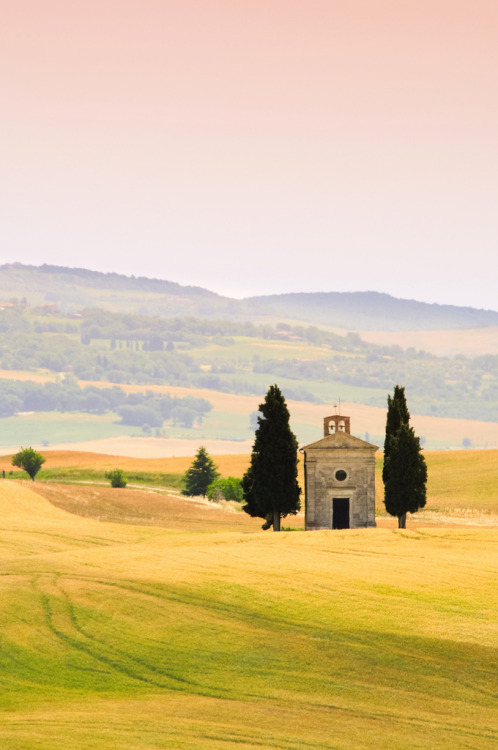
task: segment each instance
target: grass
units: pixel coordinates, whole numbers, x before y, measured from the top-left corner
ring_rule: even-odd
[[[384,406],[386,399],[385,389],[349,385],[339,381],[301,380],[265,373],[243,373],[218,374],[219,380],[229,382],[248,382],[261,389],[261,394],[265,393],[270,385],[277,382],[284,394],[287,388],[292,391],[303,388],[326,403],[335,402],[340,397],[342,401],[350,401],[362,404],[368,404],[376,406]]]
[[[53,471],[52,478],[56,476],[55,472],[71,471],[78,472],[106,471],[115,468],[122,468],[128,476],[134,473],[147,474],[169,474],[176,475],[183,474],[188,469],[194,458],[194,453],[189,456],[166,458],[140,458],[125,456],[116,456],[80,451],[56,450],[47,449],[42,451],[43,456],[47,459],[42,471]],[[224,476],[242,476],[249,464],[249,455],[238,454],[213,457],[220,473]],[[9,472],[12,468],[10,455],[0,456],[0,469]]]
[[[249,415],[235,413],[228,411],[215,410],[209,413],[205,416],[201,425],[194,428],[183,428],[178,425],[174,426],[166,425],[164,430],[167,436],[197,440],[213,439],[238,441],[252,439],[254,436],[254,430],[250,431]]]
[[[77,483],[110,483],[105,475],[107,471],[75,466],[46,469],[42,468],[36,476],[36,482],[62,483],[66,484]],[[184,489],[183,474],[174,473],[141,472],[126,471],[126,478],[128,483],[150,487],[180,489]],[[17,470],[10,473],[9,469],[9,478],[16,479],[28,480],[29,478],[26,472]]]
[[[124,471],[129,483],[160,488],[184,489],[183,476],[193,461],[193,456],[161,459],[143,459],[73,451],[48,450],[41,450],[46,462],[36,476],[35,483],[43,482],[68,484],[75,483],[108,483],[104,473],[114,468],[120,468]],[[215,465],[222,476],[235,476],[242,477],[249,464],[249,455],[214,456]],[[8,479],[17,479],[28,480],[28,474],[12,467],[10,455],[0,456],[0,472],[5,471]]]
[[[0,650],[0,744],[10,750],[53,750],[69,745],[73,750],[242,749],[310,750],[439,748],[488,750],[498,742],[496,702],[496,530],[382,531],[287,533],[241,532],[234,526],[203,534],[188,527],[162,528],[104,523],[67,514],[33,492],[31,486],[5,482],[0,483],[0,529],[2,646]]]
[[[259,361],[278,359],[295,359],[318,360],[330,357],[333,353],[329,347],[313,345],[305,341],[279,341],[253,337],[236,336],[232,337],[233,343],[229,344],[219,345],[212,343],[197,349],[193,349],[189,351],[190,356],[202,363],[206,360],[219,364],[227,360],[232,362],[235,360],[240,364],[246,363],[247,371],[252,374],[253,358],[257,357]]]

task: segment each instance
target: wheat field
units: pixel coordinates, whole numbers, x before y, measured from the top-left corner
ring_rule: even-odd
[[[457,450],[453,451],[424,451],[428,469],[427,508],[421,515],[435,512],[439,514],[457,512],[462,518],[466,513],[470,519],[489,515],[498,516],[498,450]],[[117,467],[129,472],[158,472],[166,474],[184,474],[193,460],[193,454],[178,457],[146,458],[81,451],[59,450],[42,450],[46,461],[43,468],[76,467],[105,471]],[[213,455],[215,463],[222,476],[242,477],[249,465],[250,454],[235,454]],[[376,506],[379,513],[383,513],[382,455],[379,451],[376,469]],[[12,468],[10,455],[0,456],[0,471],[5,470],[7,474]],[[301,455],[298,466],[298,480],[304,489],[304,476],[303,463]]]
[[[275,534],[231,525],[232,513],[190,505],[190,513],[214,513],[209,531],[185,519],[181,526],[172,499],[170,529],[166,507],[163,527],[103,522],[65,512],[37,493],[37,483],[0,482],[1,640],[0,746],[13,750],[109,750],[196,749],[291,750],[365,748],[491,748],[498,744],[496,693],[496,586],[498,529],[369,530]]]

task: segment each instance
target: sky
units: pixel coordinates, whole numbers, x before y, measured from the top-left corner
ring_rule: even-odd
[[[201,286],[232,297],[300,291],[378,291],[422,301],[498,309],[498,1],[492,0],[167,0],[0,0],[0,91],[2,107],[0,122],[0,261],[73,266],[152,277]]]

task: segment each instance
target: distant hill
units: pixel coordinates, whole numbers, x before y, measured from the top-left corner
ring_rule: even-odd
[[[0,266],[0,304],[13,298],[26,299],[29,306],[54,303],[67,312],[76,312],[86,307],[97,307],[118,312],[127,312],[166,316],[180,316],[193,315],[206,318],[248,320],[256,322],[288,320],[349,330],[374,330],[397,331],[469,329],[498,326],[498,312],[465,307],[433,304],[401,299],[377,292],[350,292],[296,293],[251,297],[243,300],[230,299],[196,286],[183,286],[171,281],[48,265],[35,266],[13,263]]]
[[[286,316],[321,325],[330,325],[351,330],[383,330],[388,331],[411,330],[432,330],[478,328],[498,325],[498,312],[457,306],[424,303],[412,300],[399,299],[383,293],[373,292],[328,292],[326,293],[294,293],[255,297],[245,300],[246,310],[252,314]]]
[[[215,310],[223,298],[216,294],[200,287],[184,286],[170,281],[122,275],[117,273],[103,273],[80,268],[72,268],[50,265],[33,266],[14,263],[0,266],[0,300],[4,301],[14,297],[26,299],[29,306],[51,303],[56,303],[63,311],[74,312],[86,307],[97,307],[118,312],[128,312],[164,315],[200,315],[204,306],[210,311]]]

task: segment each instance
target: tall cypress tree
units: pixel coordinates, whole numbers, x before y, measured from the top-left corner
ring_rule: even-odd
[[[426,505],[426,492],[427,470],[425,459],[421,454],[421,448],[419,439],[409,425],[410,415],[407,406],[404,387],[395,385],[393,398],[388,394],[388,409],[386,421],[386,432],[384,450],[383,480],[385,488],[384,504],[388,513],[398,517],[398,528],[406,528],[406,512],[413,513]]]
[[[402,423],[409,424],[410,416],[406,401],[405,392],[405,388],[398,385],[395,385],[393,397],[389,394],[387,398],[388,406],[386,421],[386,426],[384,450],[383,480],[385,485],[388,477],[387,460],[390,454],[392,437],[397,433]]]
[[[398,528],[406,528],[406,512],[414,513],[426,505],[426,492],[427,470],[425,459],[420,453],[421,449],[419,439],[409,425],[403,422],[397,432],[391,439],[390,454],[387,459],[388,477],[385,483],[385,506],[388,513],[398,517]]]
[[[273,526],[274,531],[280,531],[280,519],[290,514],[296,514],[300,509],[300,498],[301,490],[297,481],[297,441],[289,426],[289,412],[284,398],[277,385],[272,385],[268,390],[264,403],[259,406],[258,426],[253,447],[250,466],[242,481],[245,504],[242,509],[251,516],[265,519],[264,529]]]

